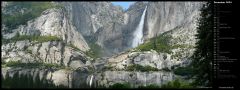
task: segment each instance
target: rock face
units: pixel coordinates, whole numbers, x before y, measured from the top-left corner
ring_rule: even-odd
[[[197,18],[199,15],[199,10],[201,7],[203,3],[204,2],[149,2],[147,12],[146,18],[145,29],[144,35],[145,39],[154,37],[156,34],[160,34],[166,31],[168,31],[180,26],[188,25],[190,27],[184,27],[184,29],[193,29],[193,31],[195,30],[196,26],[194,22],[196,22]]]
[[[86,40],[92,43],[95,43],[102,47],[106,51],[104,55],[107,56],[117,53],[121,51],[125,48],[124,43],[122,40],[123,39],[122,30],[122,26],[126,24],[127,24],[126,19],[127,18],[123,11],[124,10],[120,7],[113,6],[110,2],[63,2],[70,16],[70,20],[72,21],[74,26],[76,26],[77,30],[84,36]]]
[[[13,42],[5,44],[3,44],[1,48],[2,50],[2,60],[7,62],[10,61],[20,61],[24,63],[28,63],[41,62],[46,63],[57,64],[65,66],[69,66],[73,68],[83,67],[83,66],[87,65],[86,62],[89,63],[90,58],[84,54],[84,51],[86,51],[89,49],[88,45],[85,40],[82,36],[76,29],[69,20],[66,15],[64,9],[58,8],[54,8],[50,9],[45,10],[47,11],[42,12],[41,16],[28,22],[27,25],[20,25],[17,29],[13,30],[13,33],[5,33],[3,34],[3,38],[8,39],[13,38],[18,33],[21,35],[42,36],[55,36],[61,39],[60,41],[51,41],[41,42],[26,40]],[[72,46],[76,47],[77,48],[81,50],[75,50]]]
[[[199,10],[203,2],[137,2],[130,6],[130,8],[125,11],[122,10],[122,8],[114,6],[108,2],[68,2],[64,3],[67,8],[67,10],[71,17],[71,20],[76,27],[78,31],[82,33],[84,37],[90,39],[91,42],[96,43],[102,47],[106,50],[106,56],[112,55],[126,50],[132,47],[133,38],[133,34],[137,27],[139,23],[144,10],[146,6],[148,7],[146,11],[143,33],[143,40],[147,40],[155,36],[178,27],[183,27],[183,29],[189,29],[195,31],[195,23],[199,14]]]
[[[66,43],[70,43],[74,45],[80,49],[84,51],[88,50],[89,49],[88,45],[85,40],[79,32],[77,32],[75,28],[72,24],[67,17],[67,15],[62,12],[65,12],[64,9],[58,9],[52,8],[54,9],[49,9],[43,12],[41,16],[33,20],[29,21],[27,25],[22,25],[18,28],[13,32],[19,32],[20,35],[33,35],[48,36],[46,35],[56,36],[60,38]],[[5,38],[9,38],[8,35],[9,34],[2,34],[4,35],[3,37]]]
[[[129,82],[131,86],[137,88],[139,86],[144,86],[152,84],[156,84],[160,85],[165,84],[169,81],[173,80],[178,76],[176,76],[170,72],[136,72],[118,71],[104,71],[106,72],[98,73],[95,77],[94,84],[99,86],[103,86],[108,87],[116,83],[124,83]]]
[[[93,35],[98,29],[104,26],[114,22],[117,23],[123,23],[123,10],[121,7],[117,7],[113,6],[110,2],[72,2],[68,3],[63,3],[66,5],[67,5],[69,12],[71,15],[71,20],[73,20],[73,24],[77,27],[78,31],[79,31],[85,36]]]

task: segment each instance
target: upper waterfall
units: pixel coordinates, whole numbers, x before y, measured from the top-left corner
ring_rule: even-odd
[[[134,38],[133,39],[132,46],[133,48],[137,46],[138,46],[138,45],[143,43],[142,36],[143,38],[143,32],[144,20],[147,8],[147,6],[146,6],[141,17],[140,23],[138,25],[134,33],[133,34]]]

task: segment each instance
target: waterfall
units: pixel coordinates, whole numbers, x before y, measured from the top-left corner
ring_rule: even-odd
[[[90,88],[92,85],[93,75],[91,75],[90,82],[89,86],[90,84]]]
[[[133,48],[137,46],[138,46],[138,45],[143,43],[142,36],[143,38],[143,33],[144,19],[147,7],[148,6],[146,6],[142,15],[141,18],[140,22],[137,27],[134,33],[133,34],[134,38],[133,39],[132,46]]]

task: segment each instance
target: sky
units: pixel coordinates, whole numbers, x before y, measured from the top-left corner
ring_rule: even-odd
[[[113,5],[118,5],[122,6],[124,10],[128,9],[131,4],[135,2],[129,2],[131,1],[128,2],[124,1],[126,2],[117,1],[119,2],[116,1],[111,3],[113,3]]]

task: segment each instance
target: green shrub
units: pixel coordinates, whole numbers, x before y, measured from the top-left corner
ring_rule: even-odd
[[[130,83],[116,83],[110,86],[108,87],[111,88],[131,88]]]
[[[12,67],[23,67],[28,68],[37,67],[42,65],[42,63],[23,63],[20,61],[8,61],[10,62],[6,62],[5,66]]]
[[[80,49],[72,44],[67,45],[71,47],[75,50],[82,51]]]
[[[163,88],[193,88],[193,85],[190,83],[184,80],[178,79],[177,79],[173,81],[170,81],[166,84],[164,84],[160,87]]]
[[[56,36],[33,36],[33,38],[31,38],[31,41],[37,41],[39,43],[50,41],[61,41],[61,39]],[[30,37],[31,37],[31,36],[30,35]]]
[[[5,65],[5,66],[10,67],[16,67],[31,68],[35,68],[36,66],[36,68],[40,67],[49,68],[54,68],[63,69],[67,67],[56,64],[42,63],[23,63],[20,61],[8,61],[10,62],[6,62]]]
[[[41,65],[44,66],[46,68],[55,68],[62,69],[67,68],[67,67],[57,64],[53,64],[45,63]]]
[[[170,50],[178,48],[193,48],[193,46],[187,45],[182,45],[178,44],[170,45],[170,41],[172,38],[172,36],[166,34],[171,33],[172,29],[171,31],[168,31],[156,37],[152,38],[148,41],[147,42],[142,44],[135,48],[138,50],[143,51],[150,51],[152,48],[152,50],[156,50],[158,52],[162,52],[171,54],[173,52]]]
[[[126,68],[127,71],[136,71],[136,70],[138,66],[139,65],[134,65],[136,64],[128,66]]]
[[[132,64],[134,65],[127,66],[126,69],[128,71],[140,71],[144,72],[149,71],[158,71],[158,69],[150,66],[144,66],[136,64]]]
[[[179,67],[173,70],[174,72],[174,74],[185,76],[191,76],[192,75],[194,70],[192,70],[194,69],[188,66],[186,67]]]
[[[2,39],[2,44],[10,43],[8,39],[6,39],[2,38],[1,41]]]
[[[27,49],[26,52],[32,54],[32,50]]]
[[[166,67],[161,69],[164,71],[168,71],[166,72],[172,71],[168,68]]]
[[[101,57],[103,52],[104,52],[104,49],[100,46],[97,44],[96,45],[97,38],[92,36],[84,36],[86,40],[86,41],[88,44],[90,48],[89,50],[85,52],[86,55],[90,57],[95,59]]]
[[[89,43],[90,49],[91,50],[86,51],[85,54],[95,59],[101,57],[101,56],[103,49],[102,47],[97,44],[93,43]]]
[[[18,61],[8,61],[10,62],[6,62],[5,65],[11,67],[13,67],[18,65],[22,62]]]
[[[13,38],[9,39],[3,39],[2,43],[6,44],[9,43],[19,41],[26,40],[33,41],[37,41],[35,42],[40,43],[50,41],[61,41],[61,39],[56,36],[40,36],[26,35],[19,35],[19,33],[17,33]]]
[[[172,37],[168,35],[162,34],[161,35],[151,39],[150,40],[149,42],[145,43],[142,44],[137,47],[136,48],[142,51],[150,51],[152,49],[157,51],[158,52],[172,53],[171,52],[170,50],[172,49],[171,45],[169,45],[169,42]]]
[[[101,69],[103,70],[112,70],[114,68],[111,66],[106,66]]]
[[[158,71],[158,69],[150,66],[147,66],[143,67],[142,71]]]
[[[7,63],[6,62],[5,60],[1,60],[1,63],[2,65]],[[3,59],[3,58],[2,57],[2,59]]]

